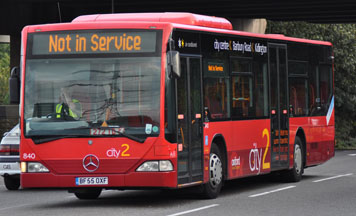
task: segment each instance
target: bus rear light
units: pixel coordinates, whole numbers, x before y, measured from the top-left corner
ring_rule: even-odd
[[[161,171],[162,172],[173,171],[173,167],[172,163],[168,160],[162,160],[158,161],[147,161],[143,163],[143,164],[138,167],[136,171],[139,172],[157,172]]]
[[[49,170],[42,164],[38,162],[21,162],[21,172],[24,173],[28,172],[29,173],[36,173],[49,172]]]

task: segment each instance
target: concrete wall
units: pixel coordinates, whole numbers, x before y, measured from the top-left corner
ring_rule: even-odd
[[[235,30],[244,31],[248,32],[264,34],[266,29],[267,23],[266,19],[230,19],[228,20],[232,23],[234,31]]]
[[[10,43],[10,36],[8,35],[0,35],[0,43]]]

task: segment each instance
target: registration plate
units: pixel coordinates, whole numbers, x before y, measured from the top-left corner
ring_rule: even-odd
[[[76,185],[107,185],[108,183],[108,177],[76,177]]]

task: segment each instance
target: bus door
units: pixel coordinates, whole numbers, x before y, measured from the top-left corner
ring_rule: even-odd
[[[270,81],[270,100],[271,108],[270,112],[271,116],[271,169],[276,170],[286,168],[289,166],[289,144],[289,124],[288,93],[288,86],[287,53],[287,49],[286,45],[276,44],[269,44],[268,47],[269,59]]]
[[[180,62],[181,66],[181,77],[177,79],[177,97],[178,139],[178,185],[188,184],[194,182],[199,182],[203,180],[203,158],[202,127],[202,85],[201,62],[201,57],[185,56],[181,56]]]

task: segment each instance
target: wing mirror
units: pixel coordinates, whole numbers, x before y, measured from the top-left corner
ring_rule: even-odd
[[[9,79],[10,103],[13,104],[19,104],[20,100],[20,71],[19,67],[13,67],[11,70],[11,74]]]
[[[167,54],[167,64],[169,76],[171,78],[178,78],[181,76],[180,65],[180,59],[179,52],[177,51],[168,51]]]

